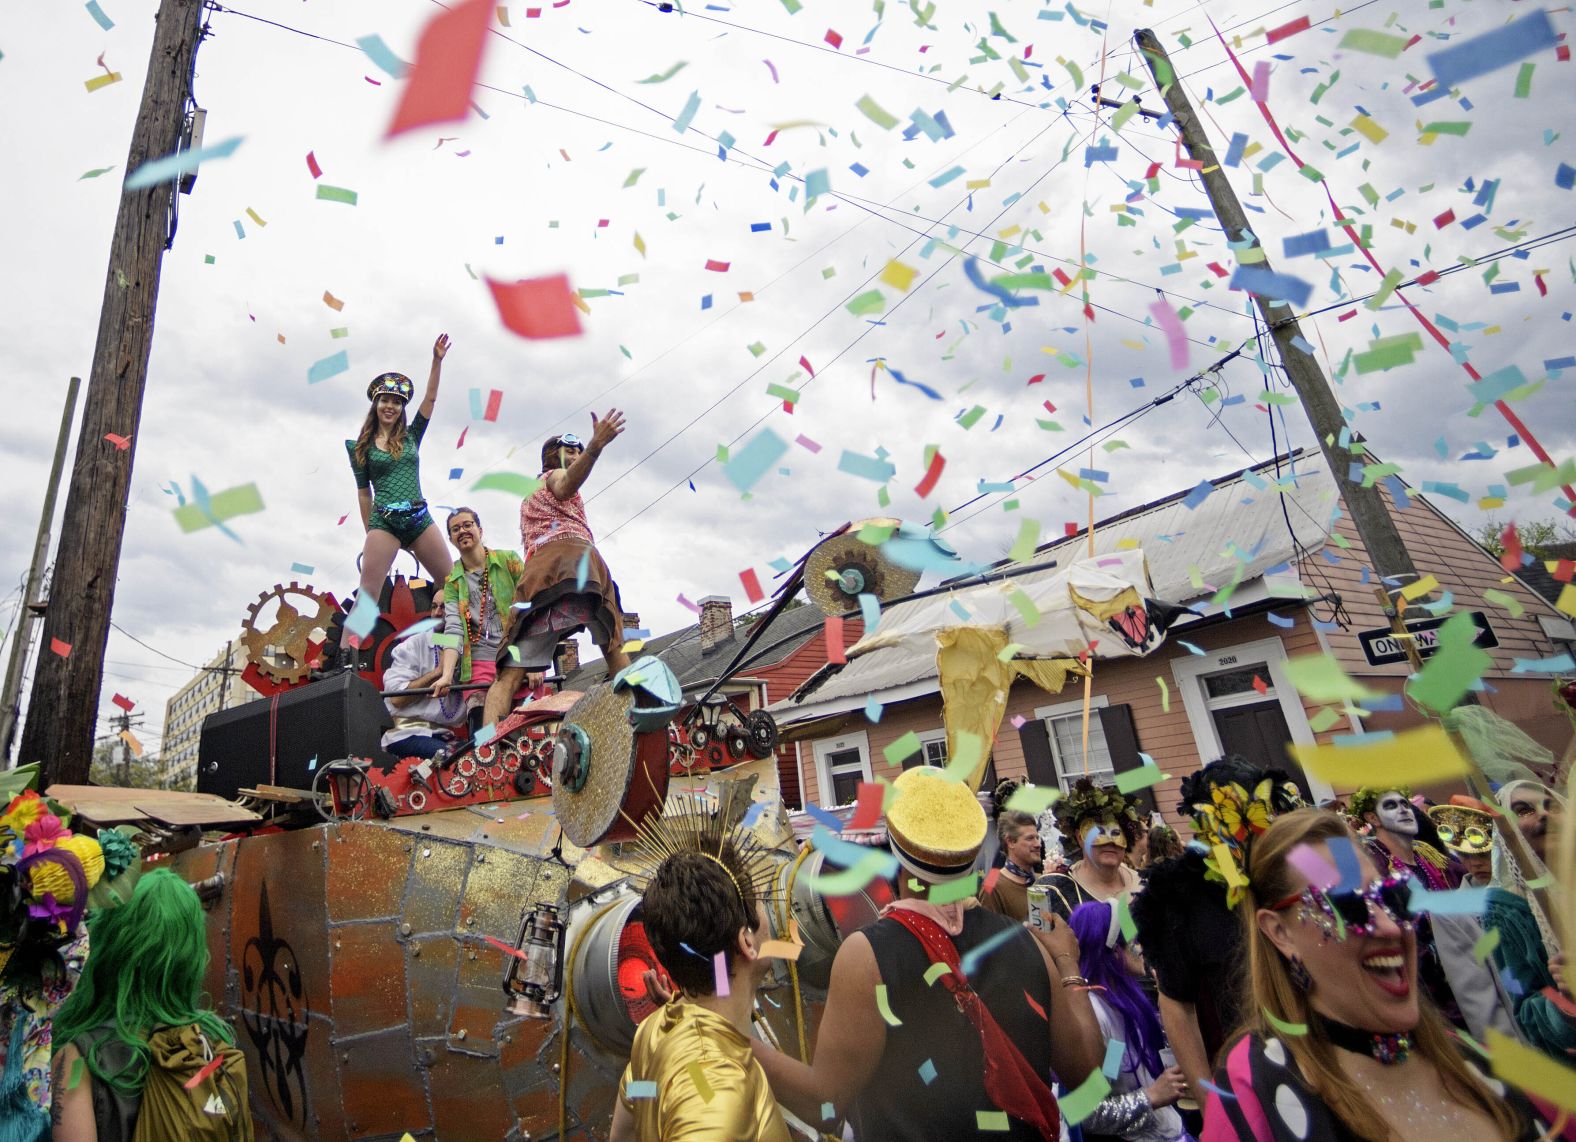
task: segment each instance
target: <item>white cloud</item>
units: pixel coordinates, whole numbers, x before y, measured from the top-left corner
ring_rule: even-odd
[[[589,427],[588,408],[624,407],[632,424],[591,480],[591,516],[628,603],[657,631],[690,620],[675,596],[740,591],[737,571],[805,550],[823,529],[878,510],[875,484],[835,471],[841,450],[891,453],[893,512],[921,519],[1060,450],[1081,431],[1090,354],[1095,425],[1136,407],[1181,379],[1147,313],[1157,285],[1193,307],[1189,368],[1203,368],[1253,333],[1241,294],[1230,294],[1205,264],[1232,264],[1218,232],[1203,224],[1176,232],[1175,208],[1207,206],[1158,127],[1133,119],[1118,138],[1119,160],[1085,169],[1082,146],[1095,122],[1059,56],[1081,67],[1085,82],[1139,68],[1127,35],[1153,20],[1197,101],[1238,86],[1198,7],[1169,16],[1128,0],[1111,6],[1109,36],[1021,4],[998,7],[1017,44],[988,40],[1003,55],[1033,47],[1028,74],[1055,87],[1024,90],[1003,62],[976,62],[989,4],[940,4],[929,30],[896,2],[882,16],[819,0],[792,17],[778,4],[669,16],[632,1],[510,10],[513,42],[489,40],[484,82],[609,121],[607,125],[485,90],[476,99],[490,116],[382,142],[400,88],[358,52],[220,12],[200,52],[196,89],[212,139],[246,136],[235,157],[203,168],[166,261],[116,598],[116,623],[186,662],[204,661],[236,632],[247,603],[301,562],[321,588],[348,593],[360,539],[342,442],[362,417],[365,380],[392,367],[423,381],[432,336],[445,329],[456,341],[424,458],[425,490],[435,503],[473,502],[500,544],[509,541],[515,504],[468,486],[484,470],[531,472],[545,434]],[[1569,224],[1573,195],[1553,184],[1573,103],[1551,53],[1537,58],[1531,99],[1514,99],[1515,67],[1471,82],[1469,111],[1446,98],[1419,109],[1409,99],[1435,35],[1470,36],[1498,25],[1502,8],[1406,0],[1392,21],[1368,7],[1331,22],[1245,58],[1274,62],[1269,105],[1372,237],[1378,260],[1408,274],[1483,253]],[[13,157],[1,295],[11,330],[3,351],[14,411],[0,425],[14,523],[0,540],[0,583],[24,570],[67,375],[89,373],[109,238],[152,31],[151,6],[122,4],[106,34],[77,6],[35,6],[3,31],[4,152]],[[1411,479],[1457,481],[1476,498],[1532,458],[1524,445],[1486,462],[1457,462],[1479,439],[1503,450],[1509,430],[1494,410],[1470,419],[1463,370],[1430,341],[1410,367],[1345,378],[1339,394],[1371,444]],[[1490,294],[1480,265],[1408,294],[1424,313],[1487,326],[1457,334],[1483,373],[1515,363],[1531,380],[1571,348],[1569,246],[1557,244],[1499,267],[1520,293]],[[1249,459],[1193,396],[1181,396],[1117,433],[1131,448],[1093,456],[1111,478],[1097,511],[1117,511],[1240,466]],[[944,247],[922,254],[929,234],[983,257],[1010,226],[1004,263],[1071,269],[1085,243],[1101,311],[1086,335],[1076,299],[1041,293],[1002,330]],[[473,272],[508,279],[566,271],[579,288],[621,288],[624,295],[593,299],[584,338],[543,344],[508,335]],[[1333,304],[1328,266],[1281,256],[1281,238],[1331,224],[1324,193],[1284,162],[1255,181],[1251,164],[1231,173],[1278,268],[1314,282],[1313,306]],[[1045,471],[1010,514],[993,507],[947,532],[968,557],[1001,555],[1027,513],[1051,536],[1087,513],[1085,498]],[[433,5],[321,3],[257,12],[346,43],[373,31],[407,59]],[[235,522],[244,547],[211,530],[182,535],[159,488],[198,476],[212,491],[255,480],[269,510]],[[746,502],[706,459],[763,418],[778,434],[818,441],[819,455],[796,445]],[[1394,303],[1378,314],[1345,305],[1308,323],[1307,336],[1332,365],[1372,338],[1422,330]],[[183,674],[114,631],[106,683],[156,712]],[[1247,396],[1221,419],[1255,460],[1270,453],[1258,366],[1241,358],[1222,371],[1223,391]],[[1569,456],[1576,430],[1568,373],[1516,407],[1555,457]],[[893,289],[879,327],[842,308],[893,257],[921,271],[906,298]],[[866,93],[896,116],[944,110],[956,137],[904,142],[854,110]],[[1209,13],[1251,49],[1256,28],[1327,10],[1229,3]],[[1344,29],[1381,27],[1426,38],[1395,61],[1336,50]],[[1275,142],[1246,96],[1207,108],[1217,147],[1238,130],[1270,151]],[[1434,228],[1444,209],[1470,215],[1466,179],[1500,181],[1488,226]],[[806,214],[801,185],[763,169],[784,162],[880,207],[823,198]],[[670,126],[691,91],[702,94],[696,129],[736,135],[735,162],[720,162],[710,141]],[[777,411],[766,385],[790,382],[802,354],[818,370],[792,417]],[[1115,211],[1155,159],[1161,191],[1124,227]],[[912,493],[930,442],[948,458],[942,485],[923,504]],[[837,55],[705,21],[714,16],[815,45],[833,28],[845,41]],[[468,389],[504,391],[498,424],[470,423]],[[315,200],[308,150],[330,184],[358,191],[357,207]],[[870,398],[871,357],[943,392],[937,403],[881,374]],[[1332,260],[1351,292],[1372,291],[1379,277],[1353,255]],[[1377,148],[1345,131],[1360,106],[1391,133]],[[1472,122],[1469,135],[1419,143],[1419,125],[1441,118]],[[310,363],[345,348],[350,372],[309,387]],[[82,89],[100,50],[125,81],[91,94]],[[1516,495],[1502,515],[1549,516],[1550,496]],[[1313,444],[1298,408],[1284,417],[1294,443]],[[1031,105],[1059,96],[1079,104],[1070,116]],[[927,180],[957,164],[967,175],[937,190]],[[954,418],[977,403],[988,411],[968,432]],[[689,65],[663,84],[636,83],[683,60]],[[1358,186],[1397,197],[1370,211]],[[1003,82],[1011,103],[969,90]],[[1545,268],[1549,297],[1539,297],[1530,270]],[[964,181],[991,178],[967,203]]]

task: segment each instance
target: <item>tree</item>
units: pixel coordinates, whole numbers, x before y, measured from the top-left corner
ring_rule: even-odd
[[[145,789],[162,789],[162,765],[156,754],[145,753],[139,758],[117,737],[96,742],[93,753],[89,780],[97,785]]]
[[[1576,528],[1566,519],[1556,517],[1548,519],[1515,523],[1523,550],[1539,559],[1555,558],[1549,548],[1576,542]],[[1489,519],[1472,534],[1477,543],[1497,558],[1504,554],[1503,535],[1508,525],[1507,520]]]

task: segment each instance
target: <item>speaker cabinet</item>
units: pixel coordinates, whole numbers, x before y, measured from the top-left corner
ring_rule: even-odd
[[[359,675],[347,672],[211,715],[204,720],[200,738],[197,777],[197,791],[235,799],[238,789],[269,783],[295,789],[310,789],[317,769],[331,761],[347,758],[370,758],[378,768],[390,769],[396,761],[381,748],[381,736],[393,723],[376,688]]]

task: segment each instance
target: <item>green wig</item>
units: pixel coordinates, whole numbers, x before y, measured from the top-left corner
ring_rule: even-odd
[[[80,981],[54,1018],[54,1042],[58,1051],[85,1033],[106,1026],[111,1032],[90,1046],[85,1060],[93,1076],[123,1093],[135,1095],[142,1090],[151,1058],[146,1039],[159,1028],[195,1025],[214,1042],[234,1043],[232,1029],[202,1002],[201,986],[209,961],[203,912],[197,893],[171,869],[158,869],[140,877],[127,903],[100,912],[89,921],[89,954]],[[130,1049],[132,1058],[126,1066],[111,1074],[99,1060],[100,1048],[113,1037]]]

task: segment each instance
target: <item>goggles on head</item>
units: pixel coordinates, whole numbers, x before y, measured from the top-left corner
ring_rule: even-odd
[[[1367,936],[1373,933],[1378,912],[1382,910],[1397,926],[1409,931],[1415,926],[1409,906],[1411,891],[1409,878],[1393,876],[1375,880],[1366,889],[1327,891],[1310,886],[1297,894],[1270,906],[1272,911],[1280,911],[1300,903],[1299,917],[1319,925],[1327,935],[1339,940],[1351,935]]]
[[[414,385],[406,375],[395,372],[389,372],[380,375],[374,379],[368,387],[367,393],[369,401],[375,401],[381,396],[387,395],[395,397],[408,404],[414,393]]]
[[[553,443],[554,447],[566,447],[584,449],[585,445],[579,437],[571,433],[560,435]]]

